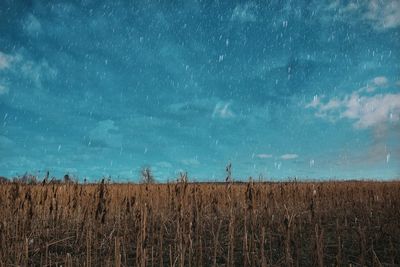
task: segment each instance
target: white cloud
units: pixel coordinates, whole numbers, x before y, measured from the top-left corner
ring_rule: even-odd
[[[237,5],[234,9],[231,17],[231,21],[248,22],[254,22],[257,20],[256,15],[256,10],[257,6],[253,3],[247,3],[245,4],[241,4]]]
[[[214,109],[212,116],[214,119],[214,117],[225,118],[231,118],[235,116],[233,112],[230,108],[231,103],[224,103],[220,102],[218,103],[217,103]]]
[[[257,154],[256,157],[261,159],[272,158],[272,154]]]
[[[356,128],[366,128],[377,125],[384,122],[392,121],[394,122],[399,120],[400,110],[400,94],[380,94],[369,97],[365,96],[361,96],[361,97],[354,93],[346,102],[346,99],[344,103],[346,110],[342,112],[341,117],[345,118],[354,119],[356,120],[355,124],[354,124]]]
[[[373,82],[376,86],[381,87],[386,87],[388,84],[388,79],[386,77],[382,76],[378,76],[373,79]]]
[[[319,117],[328,118],[334,121],[337,119],[347,119],[354,120],[354,127],[361,129],[378,126],[383,123],[394,122],[398,122],[400,117],[400,94],[391,93],[370,95],[363,95],[365,89],[355,91],[351,94],[346,96],[342,99],[332,99],[325,103],[319,102],[318,105],[313,105],[314,100],[305,107],[313,107],[316,111],[315,115]],[[374,79],[375,84],[379,84],[380,87],[389,83],[385,77],[378,77]],[[373,91],[366,91],[370,93]]]
[[[324,96],[320,96],[316,95],[312,98],[314,99],[309,103],[305,105],[305,108],[309,108],[316,109],[315,117],[316,116],[322,118],[327,119],[333,122],[337,120],[332,116],[331,117],[332,110],[334,110],[340,106],[341,105],[341,101],[340,100],[335,98],[328,101],[329,102],[325,104],[321,101],[326,97]]]
[[[9,88],[3,85],[0,85],[0,96],[3,95],[7,94],[9,92]]]
[[[0,53],[0,70],[8,69],[10,66],[13,60],[13,56],[5,54],[1,52]]]
[[[386,29],[395,28],[400,26],[400,1],[396,0],[370,0],[368,4],[367,13],[366,11],[363,17],[368,21],[371,22],[376,29]]]
[[[280,158],[284,160],[289,160],[298,158],[298,155],[296,154],[284,154],[283,156],[282,154]]]

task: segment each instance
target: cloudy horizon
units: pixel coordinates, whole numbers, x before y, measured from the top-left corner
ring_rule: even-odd
[[[2,121],[0,132],[0,176],[12,177],[23,173],[62,175],[66,173],[82,178],[97,179],[107,175],[118,181],[137,181],[142,166],[150,166],[159,181],[171,180],[186,170],[190,178],[200,181],[224,180],[226,164],[232,163],[234,178],[245,180],[250,176],[278,179],[293,177],[312,179],[400,179],[400,3],[396,0],[355,2],[341,1],[180,1],[173,3],[169,1],[59,1],[55,3],[7,0],[0,2],[0,114]]]

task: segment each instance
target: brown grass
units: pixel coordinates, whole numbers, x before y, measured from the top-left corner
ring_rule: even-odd
[[[350,266],[400,266],[400,182],[388,182],[260,183],[190,184],[184,179],[177,184],[110,184],[104,183],[89,185],[71,184],[55,184],[29,185],[18,183],[0,184],[0,266],[194,266]]]

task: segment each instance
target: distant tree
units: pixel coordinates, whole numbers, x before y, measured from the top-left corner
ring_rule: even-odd
[[[72,180],[70,176],[68,175],[70,174],[65,174],[64,176],[64,180],[62,180],[66,183],[68,183],[72,182]]]
[[[1,176],[0,177],[0,183],[5,183],[9,181],[8,178]]]
[[[178,177],[178,182],[187,183],[188,181],[188,176],[187,172],[181,172],[180,175],[179,179]]]
[[[140,174],[141,176],[141,183],[149,184],[157,182],[156,181],[154,175],[153,175],[151,170],[150,167],[143,167]]]

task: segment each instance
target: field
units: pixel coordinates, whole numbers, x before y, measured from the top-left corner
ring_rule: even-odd
[[[105,182],[87,185],[70,183],[44,184],[0,183],[0,266],[313,266],[400,266],[400,182],[379,182],[363,181],[341,182],[229,183],[188,183],[184,181],[170,184],[109,184]]]

